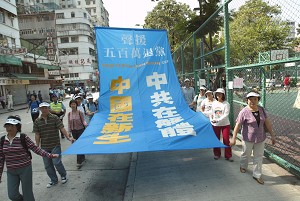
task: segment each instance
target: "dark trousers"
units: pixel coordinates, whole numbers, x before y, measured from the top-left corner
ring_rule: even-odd
[[[79,139],[79,138],[84,131],[84,128],[80,130],[72,130],[72,134],[74,139],[76,140]],[[81,164],[85,159],[85,155],[77,155],[77,164]]]
[[[6,105],[7,104],[3,101],[1,101],[2,108],[5,109]]]
[[[39,113],[31,113],[31,115],[33,123],[35,122],[35,120],[39,117]]]

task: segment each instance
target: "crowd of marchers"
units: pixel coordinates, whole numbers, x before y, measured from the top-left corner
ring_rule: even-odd
[[[224,159],[230,162],[233,162],[232,151],[232,146],[236,144],[237,133],[241,131],[242,135],[242,150],[240,154],[240,164],[239,171],[243,173],[247,172],[252,153],[253,155],[253,171],[252,175],[254,180],[263,185],[264,181],[262,177],[262,166],[265,142],[267,137],[266,133],[270,133],[273,146],[276,142],[276,137],[269,119],[267,113],[264,108],[259,105],[260,95],[255,89],[246,94],[245,100],[248,104],[239,113],[236,119],[235,126],[233,130],[232,137],[230,135],[230,120],[229,122],[230,105],[226,100],[226,93],[224,88],[218,88],[214,91],[209,90],[204,86],[199,86],[199,94],[196,95],[194,89],[191,85],[191,80],[187,78],[184,81],[182,88],[183,95],[188,107],[196,112],[201,112],[210,122],[214,132],[219,141],[222,135],[222,142],[227,146],[224,151]],[[218,161],[221,157],[222,153],[220,148],[213,148],[213,158]]]

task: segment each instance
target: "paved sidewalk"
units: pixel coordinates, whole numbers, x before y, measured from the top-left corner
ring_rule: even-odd
[[[26,109],[27,108],[27,104],[22,104],[14,106],[14,110],[11,111],[6,109],[1,108],[0,110],[0,114],[10,113],[10,112],[19,110]]]
[[[213,154],[211,149],[205,149],[178,151],[168,151],[152,152],[134,153],[132,159],[124,201],[215,201],[254,201],[296,201],[300,200],[300,180],[275,164],[264,158],[263,173],[264,185],[258,184],[252,177],[252,165],[250,165],[246,173],[240,173],[239,168],[239,157],[241,146],[240,141],[237,146],[233,147],[234,162],[228,162],[223,157],[218,160],[213,160]]]

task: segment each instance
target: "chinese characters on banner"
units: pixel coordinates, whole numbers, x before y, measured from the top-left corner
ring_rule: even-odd
[[[163,137],[169,137],[189,135],[197,135],[193,128],[193,125],[191,125],[187,122],[182,122],[184,119],[177,113],[176,108],[173,103],[170,93],[160,89],[162,85],[168,84],[165,74],[159,74],[156,72],[154,72],[153,75],[146,77],[147,82],[147,86],[150,87],[155,86],[156,91],[151,97],[151,103],[153,103],[153,107],[158,109],[152,109],[153,114],[157,119],[156,123],[156,127],[161,131]],[[159,106],[164,103],[167,104],[167,107]]]
[[[131,130],[133,126],[132,121],[133,121],[132,116],[132,96],[111,96],[110,99],[110,113],[108,118],[109,122],[104,124],[101,132],[103,135],[97,138],[99,141],[94,142],[94,144],[110,144],[126,142],[132,141],[131,140],[129,135],[119,135],[123,132],[127,132]],[[123,94],[124,90],[130,90],[130,79],[122,80],[122,77],[118,77],[118,80],[112,80],[110,90],[113,91],[117,91],[121,95]]]

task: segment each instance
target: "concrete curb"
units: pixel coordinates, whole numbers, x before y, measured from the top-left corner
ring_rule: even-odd
[[[130,167],[128,175],[127,184],[126,182],[126,187],[124,195],[123,201],[131,201],[133,200],[134,188],[135,181],[136,175],[136,168],[138,156],[137,157],[137,152],[133,152],[135,153],[132,153],[131,161],[130,163]]]

